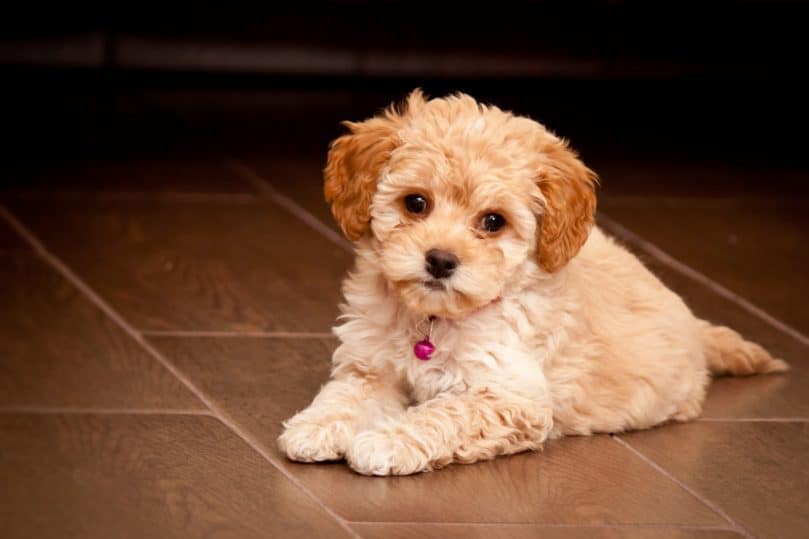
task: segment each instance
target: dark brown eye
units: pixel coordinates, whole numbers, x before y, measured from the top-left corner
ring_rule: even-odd
[[[427,209],[428,204],[426,198],[419,194],[410,194],[405,197],[404,202],[407,211],[413,214],[419,214],[424,213]]]
[[[482,217],[480,225],[482,228],[488,232],[495,232],[501,229],[505,224],[505,219],[502,215],[495,213],[488,213]]]

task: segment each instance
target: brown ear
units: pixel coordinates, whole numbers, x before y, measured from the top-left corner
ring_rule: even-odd
[[[540,172],[538,183],[546,202],[539,235],[538,256],[540,264],[546,271],[553,272],[565,265],[572,257],[576,255],[586,240],[594,223],[596,204],[595,186],[598,182],[597,175],[580,161],[574,151],[570,149],[566,141],[557,139],[542,149],[545,163]]]
[[[421,92],[417,90],[411,93],[401,111],[392,106],[378,116],[359,123],[343,122],[351,131],[332,142],[324,172],[324,192],[326,200],[330,203],[333,216],[348,239],[354,241],[362,237],[369,228],[370,220],[370,207],[380,172],[398,143],[397,132],[403,123],[404,117],[414,106],[424,102]]]

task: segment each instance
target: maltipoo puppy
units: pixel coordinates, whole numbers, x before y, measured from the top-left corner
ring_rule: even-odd
[[[416,90],[399,106],[363,122],[346,124],[350,132],[332,143],[325,172],[325,195],[344,234],[355,243],[356,263],[343,285],[342,323],[333,330],[341,342],[334,354],[332,375],[309,407],[287,420],[278,444],[291,460],[306,462],[345,459],[357,473],[373,475],[409,474],[437,469],[453,462],[468,463],[537,448],[548,438],[649,428],[667,421],[686,421],[699,415],[711,374],[747,374],[785,371],[788,365],[732,330],[696,318],[685,304],[634,257],[594,225],[596,175],[584,165],[566,143],[535,121],[481,104],[465,94],[429,100]]]

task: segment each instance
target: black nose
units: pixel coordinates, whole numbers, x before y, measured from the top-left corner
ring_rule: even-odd
[[[436,249],[431,249],[425,254],[426,264],[426,269],[434,278],[441,279],[451,276],[455,269],[459,264],[459,260],[456,255],[448,251]]]

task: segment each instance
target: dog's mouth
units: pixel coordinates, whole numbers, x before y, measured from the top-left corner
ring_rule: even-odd
[[[438,280],[432,279],[431,280],[427,280],[423,282],[423,286],[427,289],[431,291],[446,291],[446,285],[442,282]]]
[[[435,315],[441,318],[456,319],[466,315],[488,302],[467,294],[453,286],[452,281],[427,278],[423,276],[418,279],[395,281],[390,282],[406,306],[413,311],[425,315]]]

